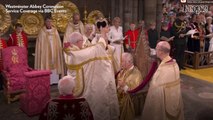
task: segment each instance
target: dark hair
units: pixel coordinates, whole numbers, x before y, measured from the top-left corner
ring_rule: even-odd
[[[161,26],[163,27],[168,26],[168,22],[164,21],[164,23],[163,21]]]
[[[178,14],[177,12],[177,17],[184,16],[186,16],[186,13],[184,12],[179,12]]]
[[[98,21],[96,23],[97,28],[100,29],[102,27],[106,27],[107,26],[107,22],[104,18],[104,20]]]
[[[51,16],[52,15],[48,14],[46,15],[44,20],[46,21],[47,20],[51,20]]]
[[[16,23],[15,26],[15,28],[19,27],[23,27],[22,24],[18,23]]]

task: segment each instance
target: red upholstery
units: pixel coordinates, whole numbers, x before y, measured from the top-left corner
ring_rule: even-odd
[[[3,69],[3,74],[5,79],[4,84],[4,88],[5,92],[10,94],[11,93],[16,93],[16,92],[24,89],[24,84],[26,80],[25,81],[24,72],[30,71],[28,70],[27,57],[27,52],[26,48],[16,47],[8,47],[4,49],[2,49],[2,53]]]
[[[7,46],[6,41],[0,38],[0,73],[3,68],[2,61],[2,49],[6,48]]]
[[[25,93],[20,96],[21,108],[28,115],[33,115],[38,114],[40,113],[42,108],[46,102],[50,99],[50,86],[49,88],[50,80],[50,71],[45,71],[41,70],[41,71],[34,70],[28,66],[27,50],[25,47],[11,46],[13,47],[8,47],[2,50],[3,68],[3,72],[4,86],[3,86],[5,94],[7,97],[8,103],[9,103],[18,99],[20,94],[21,93]]]
[[[46,70],[42,70],[44,71],[37,71],[25,72],[24,74],[26,77],[26,81],[25,86],[26,84],[25,90],[26,88],[26,92],[21,95],[20,98],[20,109],[24,111],[26,114],[30,116],[40,114],[42,110],[46,104],[50,99],[50,71]]]
[[[93,120],[93,116],[91,111],[87,102],[84,98],[72,99],[65,99],[57,98],[59,99],[54,99],[48,102],[48,103],[44,109],[41,115],[40,116],[39,120]]]

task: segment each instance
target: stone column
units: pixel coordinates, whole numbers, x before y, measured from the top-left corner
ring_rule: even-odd
[[[144,6],[144,0],[138,0],[138,20],[143,20],[144,18],[144,8],[145,4]]]
[[[154,21],[152,22],[156,22],[156,14],[157,6],[156,8],[157,2],[156,0],[145,0],[144,3],[144,19],[146,23],[146,27],[149,23],[149,22]]]
[[[131,0],[133,1],[132,14],[132,18],[133,16],[132,21],[132,23],[133,21],[136,25],[139,19],[138,18],[139,5],[139,1],[137,0]]]
[[[124,0],[124,13],[123,11],[124,15],[124,24],[123,28],[124,26],[124,31],[127,31],[129,28],[129,24],[130,22],[137,23],[139,19],[138,17],[139,13],[138,15],[139,10],[139,6],[138,2],[139,4],[138,0]]]
[[[123,0],[111,0],[111,13],[110,17],[112,21],[114,17],[120,17],[122,21],[123,19],[123,14],[124,16],[123,9]]]
[[[124,11],[123,6],[123,0],[119,0],[119,3],[117,5],[119,9],[119,14],[116,16],[120,17],[121,20],[123,20],[123,9]]]
[[[157,0],[157,7],[156,14],[157,12],[156,17],[156,24],[157,22],[156,26],[157,24],[156,28],[158,31],[158,33],[160,33],[161,27],[162,11],[162,0]]]
[[[117,0],[111,0],[111,8],[110,19],[112,20],[115,15],[116,17],[116,9],[115,4],[116,6],[116,2],[115,1]]]

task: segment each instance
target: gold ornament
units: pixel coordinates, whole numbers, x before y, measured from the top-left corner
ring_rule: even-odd
[[[102,12],[98,10],[92,10],[94,11],[90,12],[87,18],[87,23],[95,24],[96,20],[98,20],[100,18],[104,18],[104,16]]]
[[[23,30],[26,34],[31,35],[37,35],[39,31],[43,26],[44,24],[44,20],[43,16],[39,13],[23,13],[18,21],[19,24],[20,22],[23,26]]]
[[[3,34],[7,32],[11,24],[11,18],[10,14],[6,12],[6,8],[1,4],[0,5],[0,25],[1,33]]]
[[[58,31],[63,32],[65,32],[66,28],[68,24],[68,22],[72,21],[73,12],[74,13],[79,13],[79,11],[76,5],[73,3],[69,1],[61,1],[57,3],[55,9],[54,8],[54,13],[52,13],[53,23],[56,27],[57,27]],[[67,11],[65,12],[59,12],[61,11]]]

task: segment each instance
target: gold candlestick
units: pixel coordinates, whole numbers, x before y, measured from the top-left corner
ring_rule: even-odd
[[[85,5],[84,16],[84,24],[88,23],[87,22],[87,12],[86,7]]]

